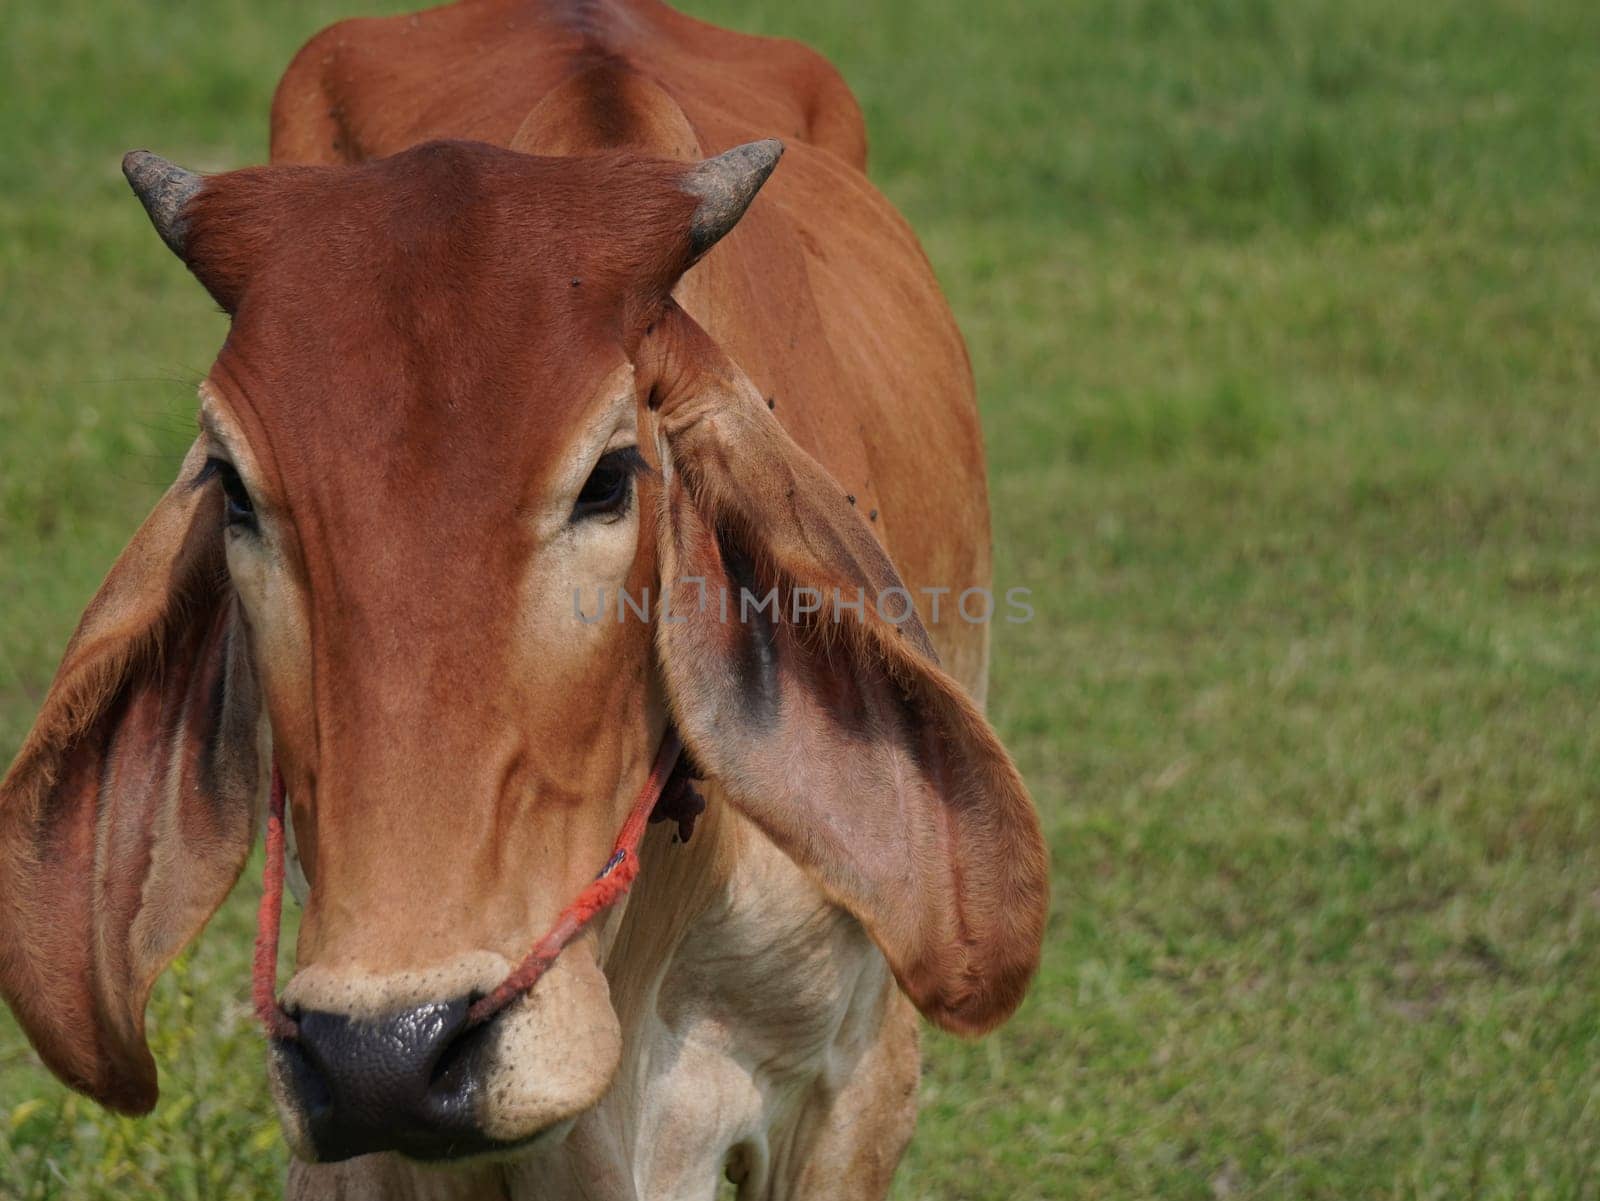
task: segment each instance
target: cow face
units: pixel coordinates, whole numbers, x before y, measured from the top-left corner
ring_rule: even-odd
[[[566,163],[459,144],[432,144],[363,169],[253,172],[209,183],[186,211],[185,258],[234,314],[231,333],[203,389],[201,446],[223,494],[225,560],[262,686],[307,892],[294,975],[283,994],[301,1034],[276,1046],[273,1083],[296,1151],[322,1160],[395,1147],[422,1158],[499,1147],[556,1127],[597,1100],[616,1067],[621,1039],[590,934],[564,953],[533,995],[488,1025],[468,1031],[466,1006],[492,989],[600,868],[667,726],[647,618],[624,606],[590,619],[600,597],[645,599],[656,585],[652,512],[659,469],[641,436],[646,404],[634,358],[676,275],[692,259],[695,198],[659,164],[611,158]]]
[[[1037,961],[1045,897],[1044,854],[1030,800],[991,730],[937,663],[922,627],[872,615],[836,629],[727,614],[678,588],[664,623],[615,603],[595,622],[596,597],[662,597],[661,582],[697,578],[719,592],[889,591],[901,580],[840,487],[784,434],[743,375],[669,297],[677,278],[736,222],[777,160],[776,143],[752,144],[696,166],[620,156],[545,160],[465,143],[432,143],[362,167],[254,169],[201,180],[146,155],[126,165],[158,228],[234,320],[202,391],[201,434],[179,477],[87,611],[37,725],[0,790],[0,854],[17,885],[0,898],[0,985],[47,1061],[72,1084],[123,1110],[148,1109],[156,1092],[141,1016],[152,978],[210,914],[240,870],[270,759],[285,778],[306,897],[294,972],[282,995],[301,1033],[273,1045],[272,1083],[293,1149],[308,1160],[390,1150],[425,1159],[502,1150],[554,1135],[605,1092],[622,1040],[593,930],[569,947],[535,989],[487,1023],[468,1029],[467,1006],[494,987],[602,865],[671,717],[721,791],[866,927],[921,1010],[949,1029],[978,1033],[1014,1009]]]

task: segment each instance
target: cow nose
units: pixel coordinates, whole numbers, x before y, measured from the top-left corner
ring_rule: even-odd
[[[299,1037],[274,1042],[284,1082],[302,1117],[319,1161],[330,1162],[378,1151],[397,1151],[416,1159],[444,1159],[494,1149],[498,1144],[484,1135],[474,1118],[481,1084],[478,1060],[490,1023],[468,1030],[466,1020],[469,998],[432,1003],[371,1019],[313,1010],[298,1013]]]

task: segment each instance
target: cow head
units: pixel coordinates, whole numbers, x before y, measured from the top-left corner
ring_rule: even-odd
[[[272,1080],[293,1148],[303,1157],[329,1159],[386,1148],[429,1159],[513,1146],[560,1127],[603,1095],[622,1041],[593,934],[571,945],[533,991],[482,1027],[463,1026],[468,1002],[492,988],[602,864],[671,717],[703,771],[873,935],[908,995],[939,1025],[972,1034],[1013,1010],[1037,962],[1045,893],[1044,855],[1031,803],[1005,753],[959,686],[939,669],[920,625],[865,616],[832,629],[725,613],[677,589],[667,615],[585,621],[573,597],[662,595],[661,582],[697,576],[714,588],[883,590],[900,584],[893,567],[835,482],[788,438],[741,372],[670,297],[678,277],[735,224],[776,162],[780,147],[768,141],[694,165],[620,155],[548,160],[466,143],[433,143],[360,167],[271,167],[202,178],[144,154],[124,166],[163,237],[232,317],[231,331],[201,391],[200,434],[180,473],[85,613],[36,724],[0,789],[0,985],[45,1061],[71,1085],[122,1111],[145,1111],[157,1094],[142,1018],[152,980],[219,905],[246,858],[270,762],[283,773],[307,895],[287,1005],[301,1037],[274,1045]]]

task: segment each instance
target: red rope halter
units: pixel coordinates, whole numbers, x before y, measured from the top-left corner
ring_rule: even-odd
[[[684,777],[677,774],[682,743],[670,728],[663,740],[651,770],[618,835],[612,855],[593,881],[563,910],[549,930],[500,984],[469,1007],[466,1020],[469,1027],[486,1021],[536,984],[564,949],[590,921],[624,895],[640,870],[637,852],[647,821],[669,818],[679,821],[680,837],[687,840],[700,805]],[[276,971],[284,878],[285,792],[281,774],[274,765],[266,833],[266,857],[253,964],[252,993],[255,1012],[272,1038],[292,1039],[298,1036],[298,1025],[276,998]]]

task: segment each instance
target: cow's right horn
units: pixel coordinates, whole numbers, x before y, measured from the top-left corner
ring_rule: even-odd
[[[204,183],[204,176],[178,166],[148,151],[136,150],[127,153],[122,160],[123,172],[148,214],[153,225],[167,246],[181,258],[186,258],[185,252],[188,224],[184,211],[187,204],[198,192]]]

